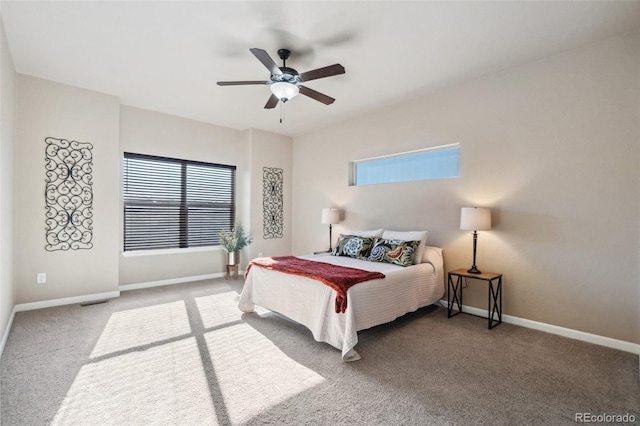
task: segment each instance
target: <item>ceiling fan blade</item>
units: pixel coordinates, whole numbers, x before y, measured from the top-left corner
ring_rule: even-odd
[[[271,74],[278,75],[284,74],[277,65],[265,50],[256,48],[251,48],[250,50],[254,55],[271,73]]]
[[[337,75],[345,73],[345,69],[342,65],[338,64],[334,64],[329,66],[305,72],[299,75],[300,79],[304,82],[316,79]]]
[[[279,100],[273,93],[270,98],[268,100],[264,108],[267,109],[271,109],[275,108]]]
[[[326,105],[332,104],[335,100],[335,99],[307,87],[299,85],[299,93],[309,97],[318,101]]]
[[[244,85],[263,85],[271,83],[268,81],[219,81],[216,85],[223,86]]]

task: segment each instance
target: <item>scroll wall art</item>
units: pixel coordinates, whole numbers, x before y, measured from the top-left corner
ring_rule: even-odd
[[[277,168],[263,167],[263,238],[268,239],[283,238],[283,169]]]
[[[46,233],[46,251],[92,249],[93,228],[92,157],[92,143],[72,141],[47,137],[45,165],[46,175],[45,181],[46,185],[45,193],[46,211],[45,229]]]

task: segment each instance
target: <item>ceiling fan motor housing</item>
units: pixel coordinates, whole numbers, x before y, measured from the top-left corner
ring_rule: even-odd
[[[301,79],[299,78],[299,74],[296,70],[292,68],[286,67],[286,61],[289,57],[291,53],[289,49],[284,49],[284,48],[277,51],[279,57],[283,62],[283,67],[278,67],[283,74],[271,74],[271,80],[273,83],[278,82],[284,82],[293,84],[297,84],[301,82]]]
[[[279,67],[283,74],[271,74],[271,82],[286,82],[294,84],[300,83],[301,81],[299,74],[296,70],[288,67]]]

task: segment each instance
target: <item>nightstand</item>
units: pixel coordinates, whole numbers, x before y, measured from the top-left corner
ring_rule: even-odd
[[[457,269],[448,273],[448,286],[447,290],[448,312],[448,319],[460,313],[464,313],[470,315],[475,315],[462,311],[463,278],[466,283],[468,278],[475,280],[486,281],[488,284],[488,329],[491,329],[502,322],[502,274],[490,272],[477,273],[470,273],[465,269]],[[452,315],[453,304],[456,303],[458,308],[458,312]],[[497,315],[497,319],[493,318]]]

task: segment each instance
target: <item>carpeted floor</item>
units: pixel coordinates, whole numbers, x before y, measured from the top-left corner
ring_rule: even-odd
[[[242,281],[217,280],[125,292],[107,303],[83,307],[75,305],[17,313],[1,361],[1,425],[242,425],[265,424],[300,425],[422,425],[439,424],[507,425],[524,424],[539,425],[574,424],[575,413],[634,415],[636,424],[640,422],[639,356],[507,324],[487,331],[485,319],[462,315],[447,320],[445,308],[430,306],[392,322],[360,333],[357,349],[363,360],[343,364],[339,351],[326,344],[315,342],[307,329],[266,311],[244,315],[235,307]]]

